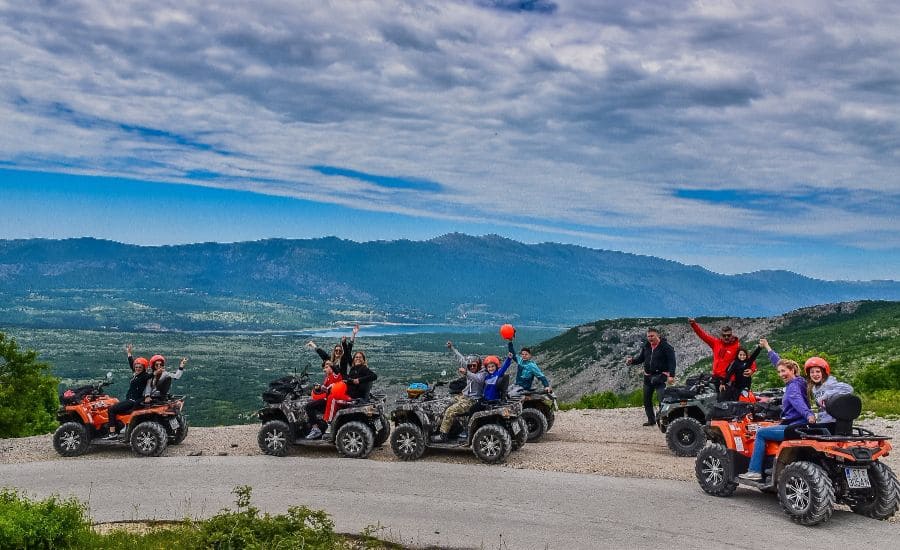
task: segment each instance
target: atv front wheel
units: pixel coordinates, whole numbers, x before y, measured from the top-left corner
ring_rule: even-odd
[[[512,441],[509,432],[502,426],[495,424],[487,424],[480,427],[475,433],[472,440],[472,447],[476,456],[484,462],[491,464],[502,462],[510,454],[512,447]]]
[[[264,424],[261,428],[258,434],[258,446],[264,454],[273,456],[282,457],[286,455],[288,444],[288,440],[290,433],[290,428],[286,422],[279,420],[272,420]]]
[[[90,444],[88,432],[84,425],[76,422],[65,422],[55,432],[53,438],[53,444],[54,448],[61,456],[68,457],[78,456],[84,454],[87,450]]]
[[[374,445],[374,435],[369,427],[361,422],[353,421],[343,425],[338,430],[335,439],[335,443],[338,451],[342,456],[350,458],[366,458],[372,452]]]
[[[728,450],[723,444],[709,442],[698,454],[695,463],[695,475],[702,489],[707,493],[715,496],[724,497],[732,496],[738,485],[733,479],[733,462]]]
[[[876,462],[869,465],[867,471],[872,486],[866,496],[850,506],[853,512],[880,520],[886,519],[894,515],[898,509],[898,500],[900,500],[900,486],[894,473],[887,465],[880,462]]]
[[[423,455],[425,448],[425,438],[420,428],[414,424],[410,423],[402,423],[393,429],[390,437],[392,450],[399,459],[405,461],[409,461],[416,460]]]
[[[799,461],[787,465],[781,473],[778,484],[778,493],[782,508],[789,517],[797,523],[809,526],[825,522],[830,518],[833,512],[835,498],[832,483],[827,473],[819,466],[809,461]]]
[[[706,437],[700,422],[691,417],[679,417],[671,422],[666,429],[666,439],[669,449],[677,456],[696,456],[706,443]]]
[[[134,453],[139,456],[152,457],[160,456],[165,449],[168,443],[168,436],[164,427],[156,421],[146,421],[135,427],[130,436],[131,447]]]
[[[178,419],[179,424],[179,428],[175,432],[173,437],[169,443],[171,445],[178,445],[182,443],[188,435],[189,427],[188,422],[184,416],[179,414],[176,418]]]
[[[390,435],[390,424],[388,418],[383,413],[380,417],[382,428],[375,432],[374,439],[374,447],[381,447],[388,439]]]
[[[548,429],[547,419],[540,410],[533,408],[526,408],[522,410],[520,417],[525,420],[528,430],[528,435],[527,440],[531,442],[539,440]]]
[[[528,439],[528,428],[527,424],[523,418],[520,417],[515,421],[519,428],[518,434],[512,435],[512,451],[517,451],[525,445]]]

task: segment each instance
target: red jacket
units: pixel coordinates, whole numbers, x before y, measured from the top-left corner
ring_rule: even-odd
[[[730,344],[726,344],[722,339],[711,335],[704,331],[696,322],[692,322],[691,326],[697,335],[711,348],[713,353],[712,372],[713,376],[724,379],[729,366],[736,357],[741,344],[738,338],[734,338]]]

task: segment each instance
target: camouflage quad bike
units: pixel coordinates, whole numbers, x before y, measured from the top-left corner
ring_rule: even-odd
[[[307,415],[305,405],[312,399],[306,369],[300,377],[287,377],[274,381],[263,395],[266,405],[257,412],[262,425],[258,435],[258,445],[265,454],[276,456],[285,456],[289,445],[316,447],[335,446],[341,456],[352,458],[367,458],[374,448],[383,445],[387,440],[390,433],[390,425],[384,412],[385,394],[372,392],[369,399],[356,399],[336,411],[332,424],[334,439],[304,439],[315,423]]]
[[[477,403],[469,413],[455,418],[447,442],[432,442],[431,436],[438,433],[444,412],[454,401],[453,395],[435,396],[435,388],[444,384],[438,381],[423,391],[408,390],[407,398],[398,399],[396,408],[391,412],[391,419],[394,425],[391,436],[391,448],[397,457],[405,461],[415,460],[421,457],[427,448],[452,449],[471,448],[474,454],[485,463],[493,464],[503,462],[511,452],[526,444],[527,429],[521,417],[522,406],[519,401],[493,401]]]
[[[532,442],[537,441],[547,432],[551,429],[555,420],[555,412],[559,410],[557,399],[554,393],[543,390],[525,390],[517,387],[510,391],[508,396],[512,399],[521,399],[523,409],[521,415],[525,422],[528,430],[527,441]]]
[[[718,390],[715,386],[710,375],[702,374],[687,379],[685,386],[673,386],[665,388],[656,420],[659,429],[665,434],[668,447],[677,456],[695,456],[706,445],[706,435],[704,431],[704,425],[717,402]]]

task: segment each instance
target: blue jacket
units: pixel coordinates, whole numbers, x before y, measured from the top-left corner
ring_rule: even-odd
[[[499,369],[492,374],[487,375],[484,381],[484,400],[497,400],[501,398],[499,391],[498,384],[513,361],[508,356],[507,358]]]
[[[515,359],[518,365],[515,384],[527,390],[531,389],[535,377],[540,380],[544,387],[550,387],[550,381],[533,360],[523,361],[520,355],[515,353],[512,341],[508,341],[508,350],[515,355]]]

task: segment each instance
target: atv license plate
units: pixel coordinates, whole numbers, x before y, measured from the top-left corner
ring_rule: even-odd
[[[521,430],[521,426],[518,422],[514,422],[511,427],[512,429],[513,435],[518,435],[519,431]]]
[[[845,470],[845,475],[850,489],[858,489],[871,488],[871,485],[867,470],[859,468],[849,468],[848,466]]]
[[[179,426],[179,422],[178,422],[177,418],[172,418],[168,421],[170,425],[173,430],[177,430]]]

